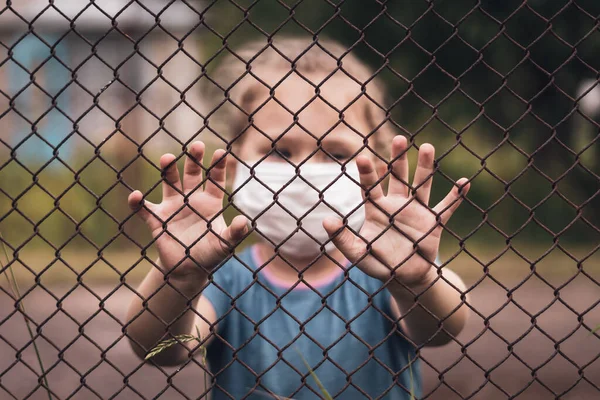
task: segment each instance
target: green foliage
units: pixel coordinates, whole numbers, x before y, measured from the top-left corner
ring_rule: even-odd
[[[221,36],[227,36],[228,47],[233,48],[252,38],[286,34],[299,34],[338,39],[372,67],[386,84],[392,106],[391,115],[406,131],[416,146],[426,142],[435,144],[439,170],[433,186],[432,204],[442,199],[456,179],[465,176],[473,180],[467,203],[460,207],[448,226],[457,235],[469,237],[468,241],[532,241],[551,245],[556,235],[561,242],[596,243],[600,236],[589,224],[600,225],[600,183],[594,174],[600,146],[595,143],[581,154],[574,153],[568,146],[582,152],[586,144],[575,143],[581,129],[597,129],[577,114],[570,115],[575,103],[572,98],[581,79],[595,76],[579,59],[599,70],[600,32],[583,38],[596,24],[583,11],[597,16],[600,2],[580,0],[577,7],[568,7],[556,16],[557,2],[535,1],[524,7],[522,1],[482,1],[480,7],[471,13],[474,1],[422,1],[386,2],[384,14],[380,2],[349,0],[339,5],[322,0],[260,0],[239,0],[239,7],[250,7],[247,15],[231,2],[218,1],[207,14],[207,22],[214,30],[201,33],[202,51],[210,74],[220,59],[215,54],[226,54]],[[122,155],[103,151],[100,158],[90,153],[68,162],[81,167],[72,172],[57,161],[32,175],[14,161],[0,169],[0,188],[13,199],[0,194],[0,227],[13,248],[30,242],[35,234],[59,248],[69,243],[91,242],[98,247],[131,245],[123,233],[143,244],[151,240],[142,222],[130,213],[126,201],[131,188],[142,189],[154,203],[160,201],[160,173],[157,167],[159,154],[145,154],[154,164],[138,157],[137,148],[126,149]],[[552,18],[552,34],[547,32],[548,25],[539,17]],[[573,52],[565,42],[577,46],[577,57],[569,59]],[[175,144],[164,152],[181,153]],[[230,206],[225,214],[228,221],[235,212]],[[410,156],[414,167],[415,150]]]
[[[238,5],[249,10],[247,14],[229,2],[219,2],[208,17],[211,27],[221,35],[227,35],[228,48],[234,48],[252,38],[286,34],[329,37],[347,46],[371,67],[384,82],[394,106],[390,111],[394,120],[406,130],[416,145],[429,141],[436,146],[440,172],[454,180],[464,176],[474,180],[469,197],[475,207],[462,206],[449,225],[459,235],[468,235],[481,224],[489,225],[491,231],[503,230],[503,240],[530,233],[529,240],[546,243],[556,236],[562,241],[595,243],[600,237],[582,218],[596,225],[600,224],[600,197],[595,195],[600,188],[600,182],[590,171],[597,170],[596,161],[600,155],[600,143],[593,144],[579,156],[569,148],[581,151],[592,139],[582,145],[578,140],[582,129],[598,130],[578,114],[572,114],[577,86],[586,78],[596,78],[594,70],[600,69],[600,35],[591,16],[600,13],[600,2],[584,0],[563,9],[563,2],[541,1],[528,2],[526,7],[521,0],[471,2],[446,0],[431,2],[422,0],[386,3],[349,0],[339,4],[322,0],[287,1],[273,0],[241,0]],[[203,37],[205,58],[210,58],[222,49],[222,38],[207,30]],[[451,185],[439,174],[433,187],[433,201],[441,199]],[[219,61],[218,57],[207,64],[211,72]],[[551,33],[544,18],[553,22]],[[571,57],[576,46],[577,57]]]
[[[124,185],[142,190],[151,202],[160,202],[160,174],[156,167],[144,161],[136,169],[135,174],[125,174],[121,184],[116,184],[117,177],[113,170],[96,166],[93,170],[76,177],[73,173],[63,168],[32,175],[13,162],[0,170],[0,187],[15,200],[0,195],[0,228],[4,232],[7,243],[14,247],[25,245],[30,247],[45,246],[44,240],[59,248],[91,242],[98,248],[132,246],[126,235],[143,245],[151,241],[150,235],[140,218],[133,216],[127,205],[127,197],[131,191]],[[552,244],[552,236],[543,226],[560,235],[561,242],[592,243],[598,240],[598,234],[583,221],[577,218],[576,209],[554,192],[553,185],[541,174],[532,170],[526,158],[511,147],[506,145],[483,161],[484,169],[479,171],[483,162],[460,146],[445,154],[456,143],[447,138],[434,139],[435,133],[424,131],[424,139],[435,144],[439,162],[439,170],[434,179],[432,205],[441,199],[452,186],[447,177],[454,180],[462,176],[472,177],[472,186],[468,198],[475,206],[464,203],[450,222],[449,227],[456,235],[469,236],[469,242],[505,241],[494,229],[501,229],[505,234],[514,236],[511,240]],[[555,186],[575,204],[585,201],[587,190],[582,189],[575,175],[569,175]],[[464,140],[475,153],[484,155],[488,146],[473,139],[484,134],[470,129]],[[592,208],[586,206],[581,215],[594,222],[596,216]],[[234,207],[226,207],[225,220],[230,221],[236,213]],[[416,151],[411,150],[410,158],[414,169]],[[527,206],[535,212],[534,220]],[[159,160],[158,154],[148,158]],[[176,149],[164,149],[176,153]]]

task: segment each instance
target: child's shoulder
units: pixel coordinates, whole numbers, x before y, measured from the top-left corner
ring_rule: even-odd
[[[239,252],[234,254],[214,271],[210,280],[218,285],[230,287],[246,283],[246,285],[253,281],[257,266],[252,256],[251,247],[250,245]]]

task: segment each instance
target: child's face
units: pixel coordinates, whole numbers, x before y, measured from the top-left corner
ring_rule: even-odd
[[[367,112],[367,98],[362,96],[348,108],[348,106],[360,93],[360,86],[342,73],[338,73],[327,80],[320,88],[320,94],[325,100],[318,98],[311,100],[315,95],[315,88],[295,74],[289,76],[275,91],[276,100],[270,99],[254,116],[254,127],[250,127],[241,139],[241,144],[236,153],[244,161],[255,161],[270,153],[267,160],[284,162],[285,158],[297,165],[308,158],[308,162],[334,162],[334,158],[340,161],[347,161],[363,148],[364,136],[369,134],[372,129]],[[254,110],[268,98],[268,92],[266,88],[256,95],[249,103],[249,110]],[[320,82],[325,76],[308,75],[311,82]],[[349,126],[340,121],[340,113],[330,106],[343,110],[343,119]],[[298,123],[294,125],[294,117],[292,113],[298,113]],[[275,144],[276,152],[273,151],[273,141],[282,136]],[[320,149],[316,141],[323,137]]]

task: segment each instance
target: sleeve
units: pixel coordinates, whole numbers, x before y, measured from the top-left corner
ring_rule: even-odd
[[[232,306],[232,297],[235,292],[235,283],[233,279],[236,275],[233,270],[235,269],[234,260],[232,259],[227,262],[214,272],[209,278],[207,286],[202,292],[202,294],[212,305],[215,311],[217,319],[220,319],[228,313]]]

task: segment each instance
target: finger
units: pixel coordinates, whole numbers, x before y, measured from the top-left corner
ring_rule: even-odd
[[[433,177],[433,167],[435,152],[435,148],[430,144],[426,143],[421,145],[419,150],[417,166],[413,182],[413,186],[416,191],[415,197],[427,205],[429,202]]]
[[[390,179],[388,194],[398,194],[407,197],[408,193],[409,166],[407,154],[408,145],[407,140],[404,136],[395,136],[392,142],[392,151],[391,155],[392,165],[392,175]]]
[[[323,226],[334,244],[350,262],[355,262],[363,257],[366,252],[366,244],[353,233],[352,233],[348,227],[344,225],[341,219],[333,217],[327,217],[323,222]]]
[[[362,155],[357,157],[356,163],[358,168],[360,181],[363,188],[363,193],[365,197],[375,201],[383,197],[383,191],[380,184],[378,182],[379,178],[372,161],[366,156]]]
[[[179,174],[178,168],[175,161],[176,157],[172,154],[164,154],[160,159],[160,165],[164,175],[163,184],[163,198],[171,197],[179,195],[182,190]]]
[[[189,150],[188,148],[189,155],[186,159],[184,164],[183,187],[186,194],[200,186],[202,182],[203,171],[202,166],[203,158],[205,150],[205,146],[203,142],[197,141],[190,145]]]
[[[128,200],[128,204],[131,210],[136,212],[145,222],[152,231],[160,227],[162,223],[153,215],[155,208],[156,210],[156,205],[150,202],[143,199],[143,195],[141,191],[137,190],[129,194]]]
[[[446,224],[455,211],[459,207],[470,188],[470,184],[467,178],[461,178],[456,183],[451,190],[440,203],[434,207],[433,211],[437,214],[440,214],[440,220],[442,224]]]
[[[221,232],[220,239],[222,248],[227,252],[229,251],[245,237],[248,232],[248,222],[247,218],[241,215],[239,215],[234,218],[229,226]]]
[[[219,149],[214,152],[211,163],[211,166],[208,173],[206,186],[205,188],[205,192],[219,199],[223,199],[226,175],[226,163],[225,150]]]

